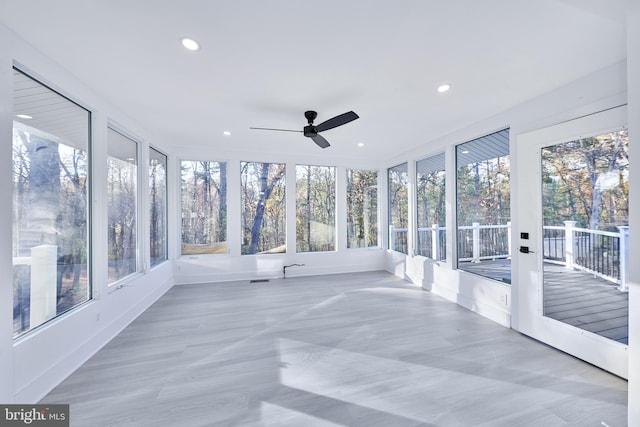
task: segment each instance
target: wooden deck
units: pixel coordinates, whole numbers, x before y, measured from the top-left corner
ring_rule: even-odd
[[[619,291],[617,285],[588,273],[576,270],[569,270],[560,265],[545,263],[544,268],[544,315],[549,317],[628,345],[628,293]],[[484,261],[478,264],[462,262],[459,269],[507,283],[511,283],[511,262],[507,259]]]
[[[544,314],[549,317],[628,345],[628,293],[619,291],[617,285],[588,273],[575,270],[569,270],[562,266],[551,264],[545,264],[544,273]]]

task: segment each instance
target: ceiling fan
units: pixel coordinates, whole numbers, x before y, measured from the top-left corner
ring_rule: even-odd
[[[301,132],[305,135],[303,136],[311,138],[320,148],[326,148],[330,146],[329,142],[322,136],[318,133],[346,124],[360,117],[352,111],[341,114],[325,121],[315,126],[313,123],[317,116],[317,112],[313,111],[306,111],[304,114],[308,122],[308,125],[304,127],[302,131],[297,130],[254,127],[250,127],[250,129],[295,132]]]

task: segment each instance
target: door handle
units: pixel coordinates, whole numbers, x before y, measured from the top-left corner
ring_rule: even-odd
[[[519,251],[520,253],[524,253],[526,254],[531,253],[535,253],[535,252],[530,250],[528,246],[520,246]]]

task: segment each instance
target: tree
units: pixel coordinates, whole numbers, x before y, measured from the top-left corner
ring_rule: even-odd
[[[243,163],[241,167],[241,173],[244,177],[242,183],[244,217],[249,217],[248,212],[253,212],[252,221],[247,226],[249,237],[248,247],[242,253],[254,254],[261,250],[272,250],[283,244],[279,235],[279,219],[284,213],[272,208],[277,201],[271,199],[272,194],[284,193],[284,189],[280,184],[284,184],[285,172],[285,164],[259,163]],[[265,213],[268,219],[277,221],[273,224],[264,224]],[[249,182],[249,174],[253,175],[252,186]],[[254,195],[257,190],[257,199]]]
[[[181,161],[181,168],[182,242],[182,254],[213,253],[226,253],[226,196],[227,188],[226,163],[222,162],[196,161]]]
[[[299,165],[296,168],[296,201],[297,219],[296,223],[297,251],[331,251],[335,249],[335,167]]]
[[[404,229],[405,231],[396,232],[392,238],[395,243],[395,247],[390,248],[404,253],[408,252],[407,242],[408,214],[408,182],[407,163],[388,169],[389,205],[389,225],[397,229]]]
[[[150,151],[151,157],[149,166],[150,200],[150,205],[149,209],[150,217],[150,251],[151,265],[154,265],[166,259],[167,256],[166,251],[166,157],[152,148]]]
[[[629,169],[628,146],[628,135],[626,131],[619,131],[554,145],[542,149],[543,193],[544,221],[546,225],[557,225],[566,220],[576,220],[579,226],[594,229],[614,229],[618,225],[628,225],[628,175]]]
[[[347,247],[369,247],[377,245],[377,172],[364,170],[347,170],[347,177]]]

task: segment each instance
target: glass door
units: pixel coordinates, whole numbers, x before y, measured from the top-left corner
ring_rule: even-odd
[[[628,215],[629,175],[628,136],[625,126],[626,108],[620,107],[526,134],[518,137],[518,222],[519,226],[517,267],[519,281],[515,290],[514,327],[524,333],[623,377],[627,376],[628,308],[627,276],[628,266]]]

